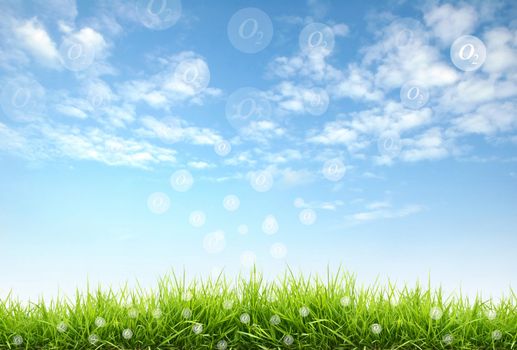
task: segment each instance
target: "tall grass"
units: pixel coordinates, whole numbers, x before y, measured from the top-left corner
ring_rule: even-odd
[[[510,296],[496,303],[489,300],[469,300],[460,296],[445,298],[441,290],[419,285],[398,289],[393,285],[358,286],[355,276],[341,270],[323,277],[296,275],[289,269],[277,282],[266,282],[260,273],[254,269],[249,275],[230,280],[222,274],[215,278],[186,283],[185,274],[179,276],[172,273],[160,279],[155,289],[148,290],[138,287],[130,290],[127,286],[117,291],[87,288],[83,293],[78,291],[73,299],[59,298],[49,303],[41,301],[24,306],[12,296],[0,301],[0,348],[13,349],[290,349],[517,349],[517,296],[510,290]]]

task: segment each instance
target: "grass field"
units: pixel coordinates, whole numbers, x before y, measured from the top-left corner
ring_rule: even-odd
[[[460,296],[445,298],[441,291],[417,285],[398,287],[387,285],[358,286],[354,276],[341,270],[326,276],[299,276],[288,270],[278,282],[265,282],[257,270],[232,282],[221,275],[217,278],[187,283],[185,277],[172,274],[162,278],[154,290],[123,288],[117,291],[100,289],[78,292],[73,300],[59,299],[49,303],[39,302],[24,306],[11,296],[0,302],[0,348],[13,349],[295,349],[517,349],[517,295],[511,290],[508,298],[497,302],[477,299],[470,302]]]

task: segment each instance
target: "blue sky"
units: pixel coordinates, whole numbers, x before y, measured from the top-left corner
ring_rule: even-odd
[[[308,274],[341,264],[367,283],[377,276],[410,283],[430,276],[448,290],[499,296],[516,284],[517,208],[517,7],[509,1],[478,2],[347,2],[310,0],[298,3],[267,1],[189,1],[147,2],[51,0],[26,2],[3,1],[0,6],[0,78],[1,84],[0,145],[0,296],[11,290],[22,298],[67,292],[87,281],[115,284],[137,278],[146,286],[171,268],[184,269],[193,276],[207,276],[224,268],[230,275],[245,270],[252,261],[271,278],[288,266]]]

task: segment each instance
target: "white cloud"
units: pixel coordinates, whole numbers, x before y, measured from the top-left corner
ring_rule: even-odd
[[[425,132],[410,139],[403,140],[403,147],[401,155],[402,160],[411,162],[425,160],[441,159],[449,155],[449,146],[443,137],[442,132],[439,128],[435,127],[425,131]]]
[[[190,161],[186,164],[190,167],[194,169],[202,170],[203,169],[213,168],[215,165],[202,161]]]
[[[495,102],[485,104],[476,109],[474,112],[460,116],[453,120],[453,124],[457,133],[464,134],[473,133],[477,134],[492,135],[501,132],[501,133],[513,131],[517,129],[517,104],[514,102],[509,102],[499,103]]]
[[[456,7],[450,4],[444,4],[439,6],[435,6],[423,15],[428,28],[429,26],[434,34],[443,44],[448,45],[452,43],[456,38],[462,35],[472,34],[472,33],[478,22],[478,17],[476,11],[472,6],[464,4],[460,6]]]
[[[29,52],[34,59],[39,63],[45,66],[53,68],[59,67],[59,54],[53,41],[50,37],[42,23],[39,22],[36,17],[26,21],[19,21],[13,20],[13,32],[17,40],[16,43],[25,50]]]
[[[494,74],[508,73],[517,70],[517,30],[515,29],[512,31],[505,27],[498,27],[490,30],[484,34],[484,41],[487,47],[487,57],[482,69],[487,73]]]
[[[141,123],[143,127],[137,130],[137,134],[145,137],[156,138],[160,139],[165,142],[175,143],[180,142],[185,142],[197,145],[213,145],[222,140],[222,137],[214,130],[207,128],[202,128],[191,126],[185,121],[179,118],[175,118],[171,117],[160,120],[150,116],[141,118]]]
[[[399,209],[395,209],[388,207],[384,207],[380,209],[375,209],[367,211],[360,212],[349,215],[346,218],[347,222],[354,224],[371,221],[387,219],[393,219],[402,218],[421,212],[424,208],[420,205],[408,205]]]

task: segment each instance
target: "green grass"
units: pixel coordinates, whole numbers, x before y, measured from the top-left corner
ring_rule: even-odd
[[[0,349],[7,349],[291,349],[517,349],[517,296],[510,290],[510,296],[497,302],[465,299],[460,296],[445,299],[441,290],[434,290],[420,286],[397,288],[391,284],[384,286],[377,284],[367,287],[357,286],[355,276],[340,270],[323,278],[318,276],[297,276],[289,270],[277,282],[265,282],[260,273],[254,271],[247,277],[240,277],[232,283],[222,275],[217,278],[186,283],[185,276],[169,275],[159,280],[157,288],[153,290],[123,288],[119,291],[88,288],[84,293],[77,292],[74,300],[58,299],[49,303],[39,302],[24,306],[11,296],[0,302]]]

